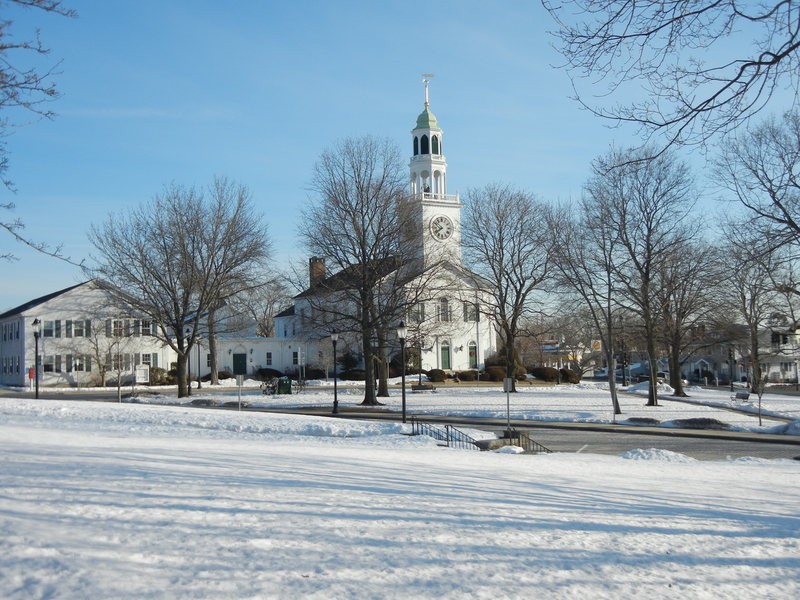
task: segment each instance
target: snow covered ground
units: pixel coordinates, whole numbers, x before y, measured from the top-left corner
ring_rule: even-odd
[[[530,455],[463,451],[439,447],[431,438],[405,436],[403,425],[183,407],[72,401],[0,398],[0,597],[16,599],[197,598],[624,598],[800,598],[800,461],[749,459],[703,462],[658,449],[658,444],[616,457],[579,454]],[[512,397],[512,418],[610,421],[608,391],[590,385],[527,389]],[[409,411],[505,416],[506,395],[496,390],[448,388],[437,393],[408,394]],[[667,400],[658,408],[645,408],[642,396],[624,395],[622,420],[635,416],[655,417],[664,422],[696,416],[718,418],[743,429],[759,429],[753,416]],[[333,390],[319,385],[316,390],[272,399],[255,392],[244,399],[265,404],[330,405]],[[800,399],[766,395],[763,409],[800,420]],[[724,392],[692,390],[692,400],[731,405]],[[340,406],[360,403],[359,391],[340,390]],[[797,430],[776,421],[765,421],[761,430]],[[237,398],[204,389],[202,397],[223,401]],[[173,394],[147,397],[153,404],[175,399]],[[389,408],[399,407],[399,394],[393,392]]]

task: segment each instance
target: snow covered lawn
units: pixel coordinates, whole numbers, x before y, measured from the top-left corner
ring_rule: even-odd
[[[688,388],[689,398],[670,399],[673,389],[665,385],[659,385],[660,407],[646,407],[647,383],[631,386],[629,394],[619,394],[619,400],[624,414],[614,417],[607,383],[588,382],[576,385],[540,386],[520,384],[517,393],[510,396],[510,415],[512,419],[609,423],[613,421],[624,422],[632,418],[657,419],[669,428],[675,420],[693,418],[714,418],[725,422],[735,430],[800,434],[800,423],[788,426],[778,421],[766,420],[759,427],[757,417],[757,398],[745,405],[734,406],[730,400],[730,392],[724,388],[716,389]],[[442,414],[506,419],[507,413],[507,396],[499,387],[476,387],[463,384],[458,386],[439,387],[436,392],[407,393],[408,412],[416,414]],[[242,401],[256,407],[332,406],[333,399],[332,382],[313,382],[301,394],[265,396],[258,389],[258,381],[248,380],[242,392]],[[767,393],[763,398],[762,411],[763,416],[775,415],[800,421],[800,396],[772,394]],[[238,400],[238,393],[226,386],[211,388],[204,386],[201,390],[193,389],[191,398],[182,400],[187,404],[192,401],[204,400],[221,403]],[[138,401],[144,403],[176,403],[176,391],[164,392],[157,387],[140,394]],[[363,389],[352,387],[338,389],[339,407],[356,407],[363,400]],[[391,410],[401,411],[400,391],[392,388],[391,397],[379,399]]]
[[[0,597],[13,599],[254,598],[624,598],[797,598],[800,594],[800,462],[751,459],[703,463],[669,452],[646,448],[617,457],[578,454],[530,455],[470,452],[439,447],[429,438],[401,436],[401,425],[178,407],[1,398],[0,403]],[[602,418],[588,408],[532,390],[518,395],[531,399],[522,412],[550,411],[558,401],[577,418]],[[420,394],[408,397],[467,411],[470,399],[444,401],[447,395]],[[494,393],[480,410],[505,410],[505,395]],[[670,411],[710,410],[683,404]]]

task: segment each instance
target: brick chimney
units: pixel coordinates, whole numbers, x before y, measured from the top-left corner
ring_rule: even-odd
[[[326,278],[326,267],[324,258],[313,257],[309,259],[309,277],[310,287],[313,288],[317,286],[320,282]]]

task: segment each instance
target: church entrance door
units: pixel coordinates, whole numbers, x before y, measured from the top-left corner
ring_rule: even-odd
[[[441,346],[441,368],[444,370],[451,370],[450,350],[450,346],[447,342],[443,342]]]

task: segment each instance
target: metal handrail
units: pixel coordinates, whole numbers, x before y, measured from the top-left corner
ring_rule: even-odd
[[[518,434],[520,443],[523,450],[527,452],[547,453],[551,453],[553,451],[536,442],[530,438],[530,432],[526,431],[519,431]]]
[[[426,435],[440,441],[444,441],[447,447],[469,450],[480,450],[475,439],[451,425],[445,425],[444,428],[422,421],[416,417],[412,416],[411,419],[412,431],[412,435]]]

